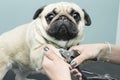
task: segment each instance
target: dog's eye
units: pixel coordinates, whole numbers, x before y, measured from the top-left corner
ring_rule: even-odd
[[[81,19],[80,15],[76,10],[72,9],[70,15],[77,21],[75,22],[79,22]]]
[[[75,12],[72,14],[73,18],[77,21],[75,22],[79,22],[80,18],[81,20],[79,13],[77,12]]]
[[[53,14],[49,14],[46,16],[46,20],[49,22],[53,19],[55,15]]]

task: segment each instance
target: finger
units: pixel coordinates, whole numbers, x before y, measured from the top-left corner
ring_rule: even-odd
[[[74,46],[68,49],[70,50],[67,51],[77,50],[79,49],[75,46]]]
[[[72,60],[70,64],[72,67],[75,67],[81,64],[82,62],[86,60],[86,59],[85,55],[81,55],[83,54],[80,55]]]
[[[73,46],[69,48],[69,51],[74,50],[78,50],[80,47],[81,46],[77,47],[79,46]]]
[[[71,70],[71,73],[74,75],[79,74],[81,76],[83,75],[75,68]]]
[[[51,49],[47,47],[44,47],[44,50],[45,56],[51,60],[54,60],[59,59],[58,55]]]
[[[75,74],[74,77],[75,77],[79,80],[82,80],[82,75],[79,73]]]
[[[83,48],[79,46],[80,47],[76,46],[74,46],[70,48],[69,51],[76,50],[81,52],[83,49]]]
[[[75,77],[79,79],[77,80],[82,80],[82,74],[76,69],[72,69],[71,72],[73,77]]]
[[[71,73],[74,77],[78,72],[76,69],[72,69],[71,72]]]
[[[81,78],[83,77],[78,74],[76,77],[79,79],[77,80],[84,80]]]

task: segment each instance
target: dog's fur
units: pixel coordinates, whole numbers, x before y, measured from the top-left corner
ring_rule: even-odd
[[[74,45],[80,44],[79,43],[81,39],[82,41],[84,30],[84,25],[85,25],[89,26],[91,23],[90,17],[89,16],[85,11],[75,4],[66,2],[61,2],[59,3],[51,4],[47,6],[45,6],[37,10],[33,18],[34,20],[30,23],[20,26],[10,31],[5,33],[0,36],[0,80],[2,80],[6,73],[9,69],[13,69],[16,74],[16,80],[26,80],[26,76],[31,72],[41,72],[42,69],[43,47],[47,46],[51,48],[57,53],[59,53],[58,50],[58,48],[62,47],[63,48],[68,48]],[[73,10],[77,11],[77,15],[79,15],[80,19],[75,20],[72,15],[73,15],[72,9]],[[56,13],[56,14],[53,19],[53,15],[49,18],[47,19],[52,19],[51,21],[46,19],[48,14],[54,13],[53,12],[54,9]],[[58,28],[59,26],[59,30]]]

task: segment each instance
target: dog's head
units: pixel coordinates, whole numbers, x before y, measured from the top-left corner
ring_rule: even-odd
[[[61,2],[57,3],[51,4],[47,6],[45,6],[37,10],[33,18],[33,19],[40,18],[41,18],[41,20],[43,24],[42,24],[48,35],[56,39],[56,40],[60,40],[67,41],[75,38],[79,36],[82,36],[84,27],[85,25],[88,26],[91,24],[91,20],[89,16],[85,11],[85,10],[82,9],[77,5],[73,3],[65,2]]]

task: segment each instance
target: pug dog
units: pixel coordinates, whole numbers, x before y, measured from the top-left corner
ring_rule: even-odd
[[[86,11],[82,9],[77,5],[73,3],[65,2],[57,2],[59,3],[54,3],[43,7],[38,9],[35,13],[33,19],[35,19],[31,22],[30,23],[19,26],[14,29],[9,31],[5,33],[0,36],[0,80],[2,80],[9,69],[13,69],[16,75],[15,80],[29,80],[25,77],[30,74],[28,73],[42,72],[42,62],[44,54],[43,49],[46,45],[47,46],[51,48],[60,56],[61,56],[58,51],[59,48],[63,48],[67,49],[72,46],[77,45],[79,44],[83,37],[84,31],[84,26],[88,26],[91,24],[91,20],[89,16]]]

